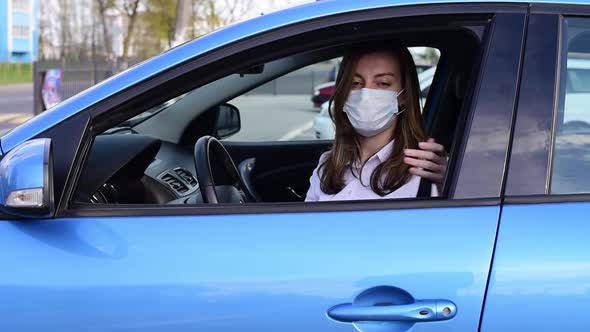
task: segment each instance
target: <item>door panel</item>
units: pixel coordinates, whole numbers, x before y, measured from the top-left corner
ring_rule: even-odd
[[[588,193],[590,189],[585,183],[587,167],[582,166],[587,161],[588,131],[567,126],[566,116],[573,114],[583,118],[572,117],[579,123],[588,114],[584,104],[573,105],[565,103],[568,98],[585,96],[570,86],[572,77],[578,80],[574,83],[588,82],[587,75],[576,77],[577,71],[570,76],[570,70],[587,69],[577,61],[585,62],[589,53],[587,38],[575,40],[571,37],[588,35],[590,18],[569,18],[558,15],[567,8],[532,5],[530,16],[514,139],[506,190],[506,204],[503,208],[490,279],[482,319],[482,331],[587,331],[590,321],[587,313],[590,300],[590,249],[587,238],[590,233]],[[588,8],[579,7],[575,15],[588,14]],[[587,193],[580,195],[559,195],[572,192]]]
[[[446,299],[454,302],[458,310],[456,317],[448,321],[416,323],[412,331],[477,331],[495,235],[499,210],[498,206],[483,206],[358,212],[206,216],[92,218],[58,219],[49,221],[0,223],[0,240],[6,249],[0,255],[6,267],[0,275],[2,326],[8,330],[52,331],[211,331],[355,331],[352,325],[333,322],[326,317],[326,310],[337,304],[351,302],[357,294],[372,287],[386,285],[399,287],[418,299]]]
[[[548,203],[546,204],[514,205],[504,206],[490,281],[482,324],[482,331],[587,331],[590,321],[587,311],[590,298],[590,248],[588,244],[588,236],[590,229],[587,216],[590,209],[590,203]]]
[[[465,147],[475,144],[478,132],[491,132],[503,140],[509,139],[499,134],[493,109],[511,112],[512,108],[503,104],[496,107],[489,91],[476,86],[473,103],[464,109],[469,115],[460,146],[461,156],[455,156],[459,177],[467,180],[454,184],[460,197],[493,198],[493,205],[469,206],[450,193],[447,200],[360,202],[327,202],[312,204],[278,204],[239,206],[214,206],[116,207],[57,211],[77,217],[27,222],[0,222],[0,241],[5,249],[0,254],[5,267],[0,275],[2,325],[6,330],[53,331],[199,331],[218,332],[241,331],[296,331],[353,332],[353,325],[333,322],[326,317],[326,311],[334,305],[351,302],[359,293],[377,286],[394,286],[406,292],[416,299],[442,299],[451,301],[457,306],[457,316],[447,321],[415,323],[411,331],[478,331],[500,210],[499,195],[468,195],[474,192],[462,188],[480,188],[482,183],[470,180],[477,178],[493,179],[489,185],[500,189],[508,144],[493,145],[493,155]],[[492,38],[486,41],[480,79],[510,91],[505,83],[513,81],[519,69],[487,59],[487,49],[501,50],[505,60],[519,59],[524,16],[499,13],[494,19]],[[310,163],[305,180],[296,180],[307,185],[310,172],[327,145],[320,143],[305,146],[300,143],[252,146],[225,144],[237,163],[245,158],[258,157],[261,175],[276,167]],[[492,71],[507,72],[498,82],[488,76]],[[120,213],[136,217],[93,217],[91,213],[113,215]],[[317,212],[321,209],[332,211],[344,209],[348,212]],[[170,216],[149,217],[144,214],[166,214]],[[271,208],[285,213],[264,213]],[[379,211],[366,211],[378,205]],[[487,167],[472,167],[486,162]],[[444,204],[454,207],[432,207]],[[306,213],[292,212],[296,208]]]
[[[531,9],[527,38],[514,139],[506,190],[506,204],[503,208],[482,322],[482,331],[587,331],[590,324],[587,309],[590,298],[590,248],[588,244],[590,203],[569,201],[588,201],[588,195],[557,195],[566,192],[588,192],[590,188],[585,185],[584,167],[578,167],[587,161],[588,131],[566,128],[564,117],[569,112],[576,114],[579,108],[563,103],[568,97],[585,95],[570,91],[569,69],[585,69],[576,66],[577,57],[588,58],[587,39],[574,41],[571,37],[589,32],[588,18],[582,18],[586,26],[578,26],[578,22],[568,25],[568,17],[559,17],[563,7],[554,8],[534,5]],[[588,83],[588,76],[575,77],[576,82]],[[585,105],[578,105],[586,112]],[[574,46],[584,46],[580,50]]]

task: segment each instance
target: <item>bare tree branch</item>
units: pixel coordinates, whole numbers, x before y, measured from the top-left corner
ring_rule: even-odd
[[[109,25],[106,19],[106,13],[107,9],[111,8],[113,5],[112,1],[108,0],[96,0],[98,7],[98,14],[100,18],[100,22],[102,27],[102,31],[104,44],[107,55],[113,55],[113,47],[112,36]]]
[[[137,17],[137,11],[139,4],[140,0],[123,0],[122,3],[123,10],[127,18],[127,26],[125,34],[124,32],[123,49],[123,61],[127,62],[128,58],[129,46],[133,33]]]

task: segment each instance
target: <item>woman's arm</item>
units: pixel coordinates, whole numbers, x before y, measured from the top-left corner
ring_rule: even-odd
[[[305,202],[309,202],[318,201],[319,199],[319,177],[317,173],[317,167],[313,172],[311,177],[310,178],[310,186],[305,198]]]
[[[306,195],[305,202],[319,201],[321,192],[320,173],[320,168],[323,163],[327,157],[327,153],[324,153],[320,156],[317,167],[314,169],[310,178],[310,186],[308,191]]]

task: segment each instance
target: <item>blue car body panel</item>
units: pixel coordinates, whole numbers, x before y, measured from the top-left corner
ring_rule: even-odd
[[[404,289],[417,299],[446,299],[454,302],[458,309],[457,316],[450,321],[417,323],[411,331],[477,331],[498,219],[499,206],[328,213],[270,214],[248,215],[56,219],[45,221],[0,223],[0,241],[5,249],[0,254],[4,267],[0,277],[2,327],[11,331],[76,331],[85,330],[108,331],[281,331],[354,331],[354,326],[329,320],[324,313],[333,305],[350,301],[359,293],[374,286],[391,285]]]
[[[503,207],[501,222],[482,324],[482,332],[503,331],[587,331],[590,326],[588,307],[590,296],[590,257],[588,211],[590,211],[590,203],[546,203],[526,205],[508,205]]]

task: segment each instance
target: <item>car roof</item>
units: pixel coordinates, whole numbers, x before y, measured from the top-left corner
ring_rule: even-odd
[[[5,153],[22,142],[29,139],[102,100],[160,73],[174,67],[195,57],[227,44],[287,25],[332,15],[341,14],[357,11],[409,5],[477,3],[531,3],[531,1],[478,1],[456,0],[357,0],[322,0],[273,12],[231,25],[174,48],[108,79],[52,108],[4,135],[0,141],[0,152]],[[588,1],[557,0],[547,1],[540,0],[532,3],[577,4],[588,4]]]

